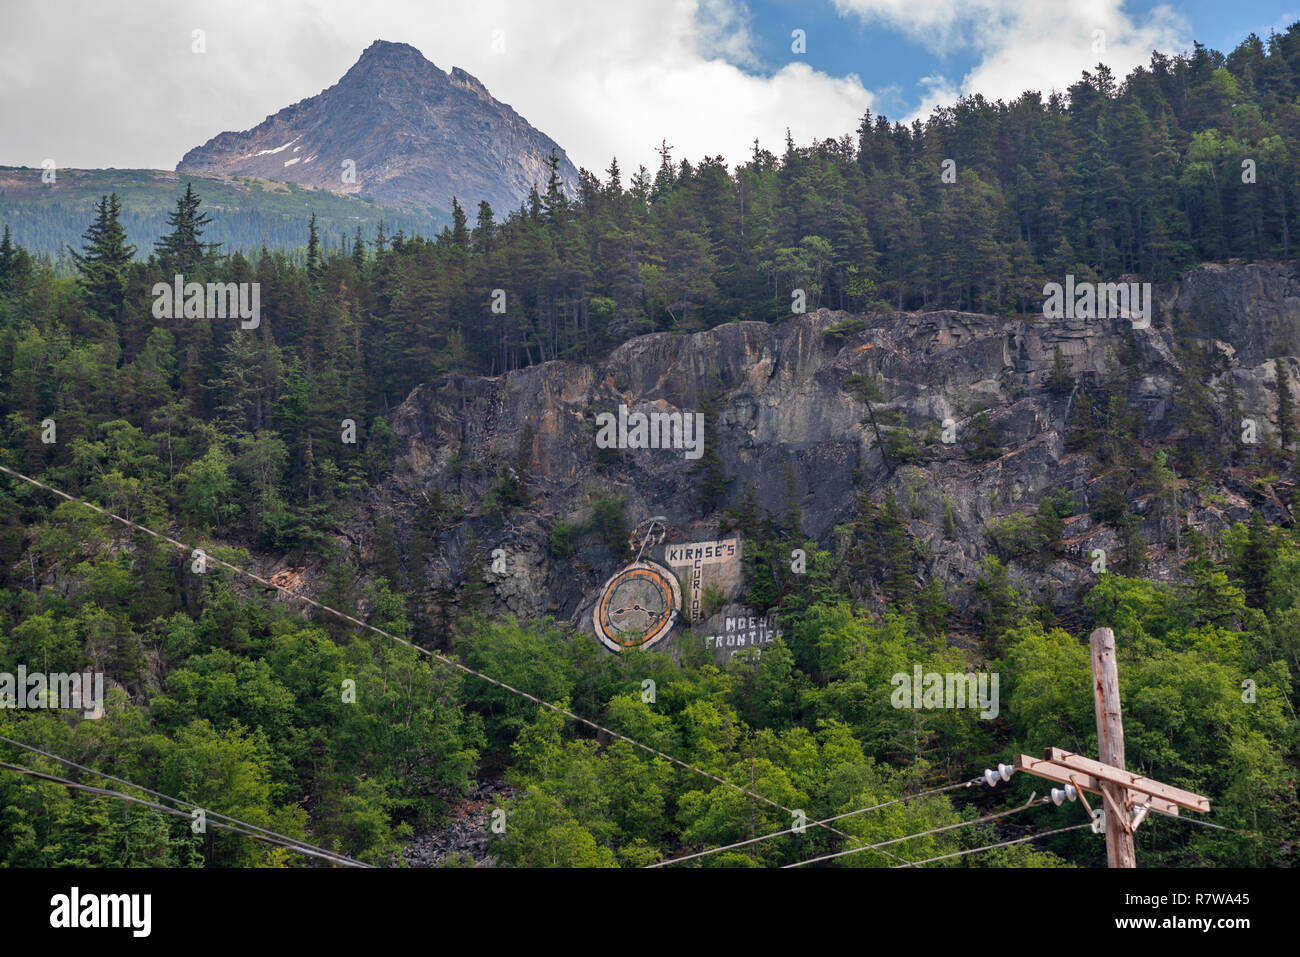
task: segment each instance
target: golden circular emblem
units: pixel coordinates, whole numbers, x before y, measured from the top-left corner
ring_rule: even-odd
[[[656,563],[639,561],[625,567],[608,580],[594,609],[593,618],[596,634],[607,647],[616,652],[629,648],[649,648],[664,637],[672,628],[681,605],[680,588],[674,574]]]

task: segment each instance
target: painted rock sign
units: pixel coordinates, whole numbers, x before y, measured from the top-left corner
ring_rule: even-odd
[[[692,623],[699,622],[706,616],[703,604],[703,590],[708,585],[714,585],[728,598],[733,598],[741,583],[740,570],[740,539],[734,538],[724,540],[665,545],[664,563],[675,570],[687,589],[687,620]]]
[[[775,632],[770,623],[734,602],[742,586],[741,547],[740,538],[664,545],[662,564],[638,558],[648,544],[654,543],[657,519],[637,527],[632,545],[640,544],[637,559],[614,574],[603,586],[592,610],[591,620],[596,637],[613,653],[632,648],[649,649],[662,644],[680,619],[698,635],[703,635],[718,660],[724,661],[739,648],[770,643]],[[712,595],[721,600],[726,612],[715,605],[706,608],[706,597]]]
[[[757,648],[761,650],[782,635],[773,616],[756,614],[752,609],[733,603],[705,621],[697,633],[702,634],[706,648],[713,652],[715,661],[722,665],[737,652],[749,648]]]
[[[612,651],[618,652],[630,648],[648,649],[660,641],[671,631],[682,604],[681,591],[675,575],[655,562],[639,561],[626,566],[607,581],[593,610],[593,623],[597,637]]]

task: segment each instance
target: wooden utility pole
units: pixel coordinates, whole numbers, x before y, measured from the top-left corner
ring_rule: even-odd
[[[1014,759],[1016,769],[1060,783],[1073,785],[1091,815],[1104,818],[1108,866],[1114,868],[1136,868],[1133,833],[1150,809],[1177,816],[1180,807],[1204,813],[1211,809],[1205,797],[1134,774],[1126,770],[1117,665],[1113,630],[1101,627],[1091,634],[1090,647],[1099,756],[1100,760],[1093,760],[1056,748],[1047,748],[1043,761],[1021,754]],[[1103,803],[1101,816],[1093,812],[1082,792],[1100,794]]]
[[[1116,656],[1113,631],[1108,628],[1094,630],[1090,638],[1090,646],[1099,759],[1103,763],[1122,770],[1125,766],[1124,743]],[[1108,864],[1112,868],[1135,868],[1136,863],[1132,831],[1128,827],[1129,815],[1125,809],[1127,801],[1126,789],[1110,781],[1101,781],[1100,786],[1105,808],[1105,830]]]

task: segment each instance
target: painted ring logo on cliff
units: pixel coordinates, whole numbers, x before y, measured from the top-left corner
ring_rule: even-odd
[[[653,562],[635,562],[625,567],[608,580],[594,609],[593,618],[596,634],[607,647],[616,652],[629,648],[649,648],[665,636],[672,628],[681,605],[681,591],[675,576],[665,568]]]

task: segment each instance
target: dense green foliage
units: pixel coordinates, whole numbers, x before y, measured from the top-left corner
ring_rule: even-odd
[[[494,841],[504,862],[533,865],[633,865],[654,862],[682,846],[717,846],[791,825],[785,812],[619,741],[602,747],[583,729],[504,690],[433,664],[378,636],[355,634],[336,644],[325,631],[242,591],[243,583],[217,571],[189,584],[180,557],[160,552],[141,535],[124,551],[108,521],[68,502],[53,508],[16,489],[8,503],[30,517],[35,575],[64,585],[35,592],[8,576],[0,672],[24,663],[51,671],[95,664],[112,683],[105,720],[70,723],[50,712],[5,712],[0,732],[222,812],[373,860],[387,861],[401,839],[432,823],[482,767],[508,766],[507,827]],[[971,656],[920,630],[915,612],[873,617],[833,590],[826,554],[812,548],[809,576],[826,597],[809,606],[792,590],[781,603],[799,609],[761,657],[742,651],[725,670],[701,663],[697,637],[683,636],[683,665],[655,652],[606,656],[592,641],[553,625],[479,621],[466,627],[451,649],[465,663],[818,820],[960,777],[1018,751],[1035,753],[1048,744],[1086,753],[1096,752],[1086,645],[1017,611],[999,624],[999,657]],[[1300,550],[1291,536],[1269,531],[1262,563],[1257,530],[1239,528],[1223,542],[1226,570],[1203,562],[1186,588],[1105,575],[1086,600],[1091,622],[1117,629],[1131,766],[1148,775],[1211,796],[1217,823],[1294,839],[1300,831],[1300,809],[1294,789],[1296,672],[1300,667]],[[284,855],[228,834],[192,835],[184,823],[0,775],[0,858],[10,864],[280,864]],[[1146,864],[1279,864],[1286,859],[1278,846],[1157,819],[1139,831],[1139,851]],[[892,708],[889,698],[891,675],[990,669],[1001,675],[1001,713],[987,721],[971,710]],[[940,826],[1025,796],[1033,782],[1017,777],[1005,794],[931,798],[843,821],[842,830],[873,842]],[[844,845],[817,829],[701,860],[711,866],[786,863]],[[1085,834],[1054,839],[1055,856],[1022,848],[972,859],[971,864],[1098,864],[1102,845]],[[988,842],[990,832],[958,830],[907,842],[890,850],[913,861]],[[372,594],[373,622],[402,635],[401,598]],[[1070,814],[1044,809],[1016,823],[1059,827]],[[887,865],[897,859],[871,851],[841,859],[847,865]],[[54,763],[0,746],[5,758],[63,773]]]
[[[1120,378],[1078,384],[1069,441],[1103,472],[1091,512],[1125,533],[1117,575],[1101,575],[1068,632],[1017,594],[1009,567],[1051,554],[1077,504],[1057,497],[988,528],[990,552],[970,590],[975,618],[956,622],[940,582],[922,582],[899,496],[863,494],[826,549],[805,540],[795,494],[785,515],[761,514],[753,489],[737,487],[711,448],[698,464],[698,508],[743,536],[749,604],[778,614],[784,636],[717,669],[699,635],[679,636],[680,664],[659,653],[609,654],[565,625],[479,616],[486,562],[471,533],[456,621],[435,618],[416,570],[470,509],[499,523],[528,502],[526,439],[515,462],[452,462],[493,478],[482,502],[434,494],[420,503],[404,566],[391,519],[378,523],[366,557],[336,546],[338,523],[390,469],[396,440],[386,418],[412,387],[444,373],[492,373],[558,357],[597,355],[633,334],[787,316],[793,287],[806,290],[810,307],[947,306],[1009,312],[1034,304],[1044,277],[1136,272],[1162,278],[1197,260],[1287,255],[1297,213],[1286,191],[1300,156],[1300,27],[1263,45],[1251,37],[1227,59],[1205,49],[1137,71],[1118,88],[1103,69],[1046,103],[1031,93],[1009,105],[967,100],[910,129],[867,117],[858,136],[755,157],[731,172],[719,157],[638,172],[625,189],[615,163],[602,183],[585,173],[574,204],[552,183],[501,223],[484,204],[472,228],[460,206],[435,240],[356,232],[346,250],[323,243],[316,218],[299,231],[300,251],[224,255],[192,193],[147,237],[124,226],[118,196],[100,198],[71,278],[36,260],[6,232],[0,246],[0,461],[246,568],[246,547],[327,557],[323,599],[521,689],[768,798],[769,804],[616,739],[608,742],[523,698],[321,614],[309,621],[214,566],[198,576],[185,555],[18,481],[0,482],[0,671],[101,669],[112,687],[102,722],[52,712],[0,711],[0,732],[151,787],[375,862],[390,862],[410,835],[436,825],[479,776],[505,774],[507,826],[492,842],[502,862],[523,865],[637,865],[791,826],[791,808],[813,821],[958,779],[1045,745],[1096,753],[1085,634],[1095,624],[1117,630],[1130,765],[1155,778],[1209,795],[1216,823],[1293,840],[1298,838],[1296,676],[1300,668],[1300,543],[1256,517],[1213,542],[1182,534],[1178,503],[1211,468],[1290,469],[1291,408],[1281,408],[1276,442],[1256,451],[1236,447],[1207,386],[1216,361],[1179,329],[1186,370],[1174,411],[1188,438],[1171,453],[1145,451]],[[0,774],[0,862],[9,865],[277,865],[298,862],[231,834],[194,835],[184,821]],[[958,822],[1043,789],[1022,775],[999,793],[956,792],[843,819],[842,831],[872,843]],[[1156,818],[1137,833],[1143,864],[1274,865],[1288,860],[1278,845]],[[188,281],[260,282],[262,321],[153,318],[152,286],[178,269]],[[921,671],[998,673],[1001,712],[893,707],[891,677]],[[1100,864],[1102,844],[1086,832],[950,861],[974,866]],[[705,867],[783,864],[847,846],[841,836],[815,828],[696,861]],[[626,555],[628,528],[621,499],[594,486],[586,526],[555,524],[548,547],[562,561],[582,534]],[[1147,553],[1129,502],[1137,484],[1185,560],[1181,585],[1136,578]],[[944,832],[839,859],[844,866],[881,866],[949,853],[997,839],[985,827]],[[893,474],[923,450],[884,416],[871,424]],[[960,453],[979,463],[1003,452],[986,417],[969,429]],[[1028,812],[1014,822],[1048,828],[1081,820],[1079,806]],[[63,773],[56,764],[0,745],[0,758]],[[1061,397],[1077,390],[1059,363],[1048,386]],[[959,187],[939,183],[942,159],[956,159]],[[1258,183],[1240,184],[1241,159],[1257,159]],[[338,439],[347,418],[359,427],[356,446]],[[505,291],[506,313],[491,312],[494,289]],[[57,425],[57,442],[41,441],[44,419]],[[790,569],[795,548],[806,551],[806,571]],[[873,417],[871,382],[855,384]]]
[[[208,241],[220,243],[222,250],[252,252],[265,247],[291,250],[302,245],[302,222],[310,209],[319,216],[322,234],[331,246],[343,247],[359,225],[370,235],[382,219],[390,232],[434,234],[451,220],[447,213],[436,209],[426,214],[382,208],[360,199],[292,184],[239,178],[217,178],[150,170],[56,170],[54,183],[42,183],[42,169],[0,167],[0,223],[10,224],[14,240],[36,255],[49,258],[61,275],[73,268],[67,247],[75,246],[96,201],[105,193],[116,192],[122,203],[121,222],[130,240],[139,247],[141,258],[146,258],[153,239],[164,232],[179,189],[190,180],[206,203],[220,211],[208,232]]]

